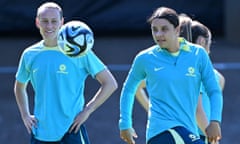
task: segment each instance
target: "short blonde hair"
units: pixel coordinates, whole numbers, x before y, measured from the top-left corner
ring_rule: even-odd
[[[41,4],[37,10],[37,17],[39,17],[39,16],[44,9],[47,8],[53,8],[58,10],[60,14],[60,18],[63,18],[63,12],[61,7],[59,7],[61,6],[56,3],[52,2],[45,2],[47,3],[43,3],[42,6]]]

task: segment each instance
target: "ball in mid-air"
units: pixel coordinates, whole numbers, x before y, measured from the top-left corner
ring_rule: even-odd
[[[66,23],[60,28],[58,36],[58,44],[61,51],[65,54],[71,57],[76,57],[84,55],[87,51],[93,47],[94,43],[94,38],[92,30],[90,29],[88,25],[83,22],[79,21],[71,21]]]

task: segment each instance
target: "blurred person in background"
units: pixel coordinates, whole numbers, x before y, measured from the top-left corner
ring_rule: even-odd
[[[198,44],[202,46],[206,49],[207,53],[210,54],[210,48],[212,39],[212,35],[210,30],[204,25],[198,21],[192,21],[191,27],[192,35],[192,42],[196,44]],[[207,94],[206,90],[203,85],[201,88],[199,100],[199,106],[203,106],[204,111],[206,115],[209,125],[211,113],[211,109],[210,100]],[[218,70],[214,69],[215,75],[221,89],[223,91],[225,84],[225,79],[224,77]],[[211,141],[209,139],[209,143],[205,131],[199,128],[200,135],[203,140],[204,140],[206,144],[210,144]],[[200,117],[196,119],[198,120],[202,120],[201,117],[203,116],[199,115],[196,115]],[[219,97],[219,99],[224,99],[221,97]],[[200,111],[198,106],[198,111],[202,112]],[[203,122],[199,122],[197,123],[201,123]],[[201,107],[200,109],[202,109]]]

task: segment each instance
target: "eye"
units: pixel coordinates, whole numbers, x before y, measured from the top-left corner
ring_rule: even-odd
[[[52,20],[52,23],[55,23],[53,24],[57,23],[57,20]]]
[[[49,20],[45,18],[42,18],[39,20],[42,25],[47,25],[49,22]]]
[[[44,19],[40,21],[43,23],[48,23],[48,20]]]
[[[168,31],[168,27],[164,26],[163,28],[162,26],[162,31],[165,32],[167,32]]]
[[[152,27],[152,31],[155,32],[159,31],[158,30],[156,27]]]

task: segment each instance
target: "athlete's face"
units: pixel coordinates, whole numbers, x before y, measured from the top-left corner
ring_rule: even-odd
[[[176,41],[178,37],[178,28],[174,28],[173,24],[171,24],[168,20],[161,18],[156,18],[152,21],[151,25],[152,35],[155,42],[155,43],[159,45],[160,47],[169,49],[170,48],[175,47]]]
[[[63,23],[63,19],[61,18],[59,10],[55,8],[46,8],[41,11],[36,19],[36,24],[40,31],[40,33],[45,41],[46,42],[52,43],[56,43],[57,41],[57,35],[59,30]]]

